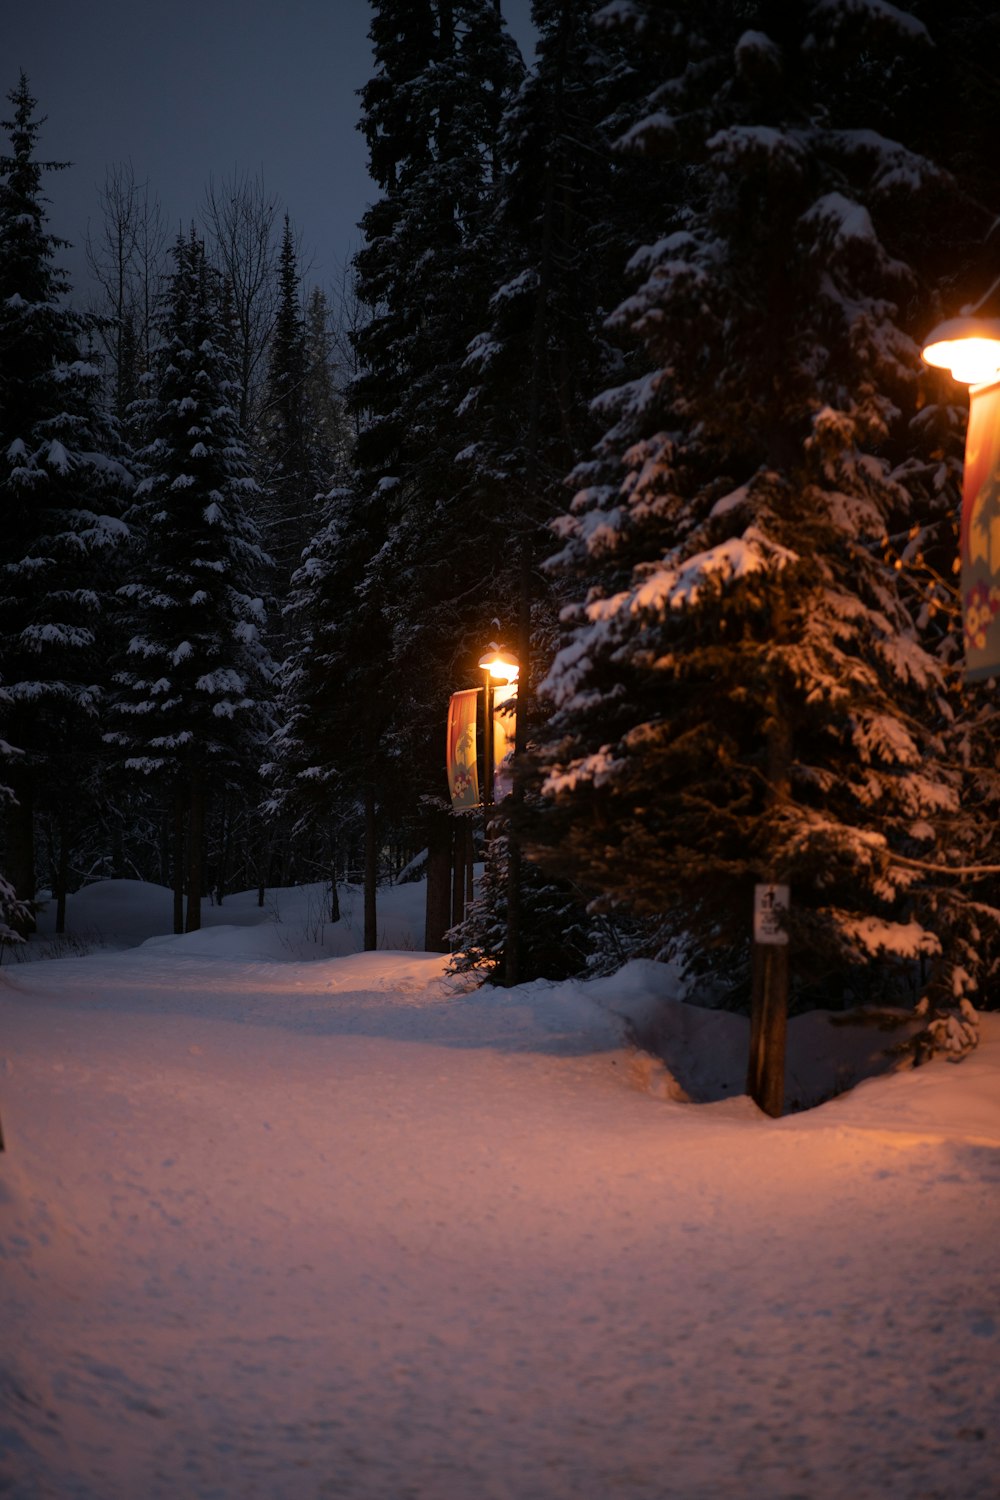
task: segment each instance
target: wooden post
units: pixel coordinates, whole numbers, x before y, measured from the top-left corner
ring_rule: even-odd
[[[759,1108],[772,1117],[779,1117],[783,1110],[789,979],[789,951],[787,943],[755,942],[753,946],[753,978],[750,1043],[747,1080],[747,1091]]]
[[[762,1110],[775,1118],[783,1111],[786,1038],[790,972],[788,931],[785,920],[789,904],[789,887],[770,872],[765,882],[756,886],[754,904],[751,1033],[746,1091]],[[778,806],[789,796],[792,749],[791,725],[776,680],[770,695],[768,733],[768,758],[769,802]],[[776,634],[783,619],[783,610],[776,610]]]

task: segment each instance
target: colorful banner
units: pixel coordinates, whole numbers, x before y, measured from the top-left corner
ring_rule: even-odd
[[[970,393],[970,412],[966,444],[961,535],[961,580],[966,660],[965,680],[976,681],[1000,674],[1000,383],[972,389]]]
[[[499,802],[511,793],[513,788],[512,763],[515,745],[515,713],[512,705],[517,695],[516,683],[496,686],[493,691],[494,711],[494,749],[493,754],[494,776],[494,801]]]
[[[447,773],[453,808],[456,812],[473,810],[480,806],[477,748],[477,721],[480,689],[469,689],[452,694],[449,704],[447,735]]]

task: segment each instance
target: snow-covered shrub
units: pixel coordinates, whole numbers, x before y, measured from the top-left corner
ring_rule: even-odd
[[[979,1045],[979,1015],[969,1000],[963,998],[954,1005],[931,1008],[923,1001],[919,1012],[929,1016],[927,1026],[912,1038],[910,1043],[916,1067],[940,1052],[949,1060],[956,1063]]]

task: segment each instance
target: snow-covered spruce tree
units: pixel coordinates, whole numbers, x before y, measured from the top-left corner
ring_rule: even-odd
[[[661,238],[636,250],[629,267],[636,287],[611,318],[611,328],[645,354],[646,373],[598,399],[608,428],[592,462],[580,465],[555,567],[576,580],[579,599],[545,688],[555,716],[542,764],[549,807],[538,840],[548,862],[584,878],[600,905],[665,916],[686,943],[690,966],[715,973],[719,986],[745,996],[752,885],[762,879],[791,883],[793,973],[798,1004],[872,998],[877,978],[934,976],[950,990],[948,924],[923,896],[920,862],[935,863],[939,831],[957,816],[959,773],[943,753],[944,671],[925,646],[882,542],[891,531],[920,520],[906,482],[920,363],[905,320],[922,316],[918,279],[899,253],[909,216],[944,198],[940,173],[894,138],[929,38],[918,19],[874,0],[668,5],[621,0],[599,15],[660,64],[662,80],[620,143],[683,173],[683,192],[666,194]]]
[[[506,621],[507,638],[523,662],[519,688],[521,751],[534,736],[537,707],[531,688],[554,651],[559,590],[538,574],[537,564],[552,547],[546,524],[564,505],[564,474],[599,434],[588,404],[593,393],[621,371],[621,356],[604,335],[603,320],[620,287],[620,270],[634,234],[641,232],[644,197],[635,179],[648,174],[643,163],[615,157],[606,118],[614,114],[621,93],[636,82],[615,39],[593,32],[594,0],[536,0],[532,15],[539,34],[535,65],[504,112],[498,145],[503,170],[491,225],[494,270],[487,324],[471,342],[465,363],[470,385],[458,408],[467,441],[459,456],[464,471],[463,506],[477,525],[482,514],[501,518],[508,534],[499,561],[509,571],[519,618]],[[557,973],[560,962],[579,963],[584,916],[570,888],[546,883],[537,867],[523,867],[516,839],[504,836],[490,842],[491,867],[476,900],[454,934],[459,967],[473,962],[510,981]]]
[[[462,442],[454,416],[469,381],[463,365],[469,340],[483,327],[492,272],[487,222],[498,176],[497,145],[501,113],[523,69],[494,0],[377,0],[371,32],[377,70],[362,92],[364,131],[380,196],[362,220],[366,243],[355,259],[358,297],[372,315],[353,337],[360,369],[348,395],[360,427],[356,451],[358,492],[379,527],[367,526],[375,542],[362,590],[366,608],[383,617],[390,635],[387,655],[369,663],[372,676],[390,681],[394,708],[391,738],[392,761],[414,807],[428,797],[430,842],[449,840],[443,757],[444,723],[449,692],[468,683],[497,616],[510,619],[509,538],[504,511],[478,509],[455,459]],[[435,856],[432,863],[447,886],[448,871]]]
[[[333,454],[320,444],[318,424],[310,408],[310,363],[295,242],[290,220],[286,214],[278,268],[278,301],[270,345],[266,400],[260,425],[261,444],[267,471],[268,500],[265,539],[276,564],[278,590],[284,595],[305,545],[317,528],[316,500],[330,489]]]
[[[947,110],[927,108],[928,91],[916,95],[912,137],[948,170],[954,188],[946,211],[910,220],[908,257],[920,261],[937,297],[926,327],[986,298],[984,313],[1000,313],[1000,169],[990,125],[995,104],[995,76],[988,62],[1000,47],[1000,14],[971,0],[956,0],[956,5],[928,14],[934,44],[927,61],[935,100],[948,99]],[[946,1010],[967,995],[980,1007],[1000,1004],[1000,935],[995,914],[1000,905],[1000,882],[994,873],[1000,857],[1000,719],[993,682],[971,683],[951,696],[954,716],[944,731],[947,755],[961,776],[959,813],[939,822],[934,864],[965,869],[960,886],[923,871],[924,899],[938,908],[933,924],[948,935],[945,961],[937,965],[938,983],[929,997],[946,1009],[935,1017],[932,1003],[927,1035],[917,1045],[943,1044],[956,1052],[971,1029],[967,1019]],[[924,383],[927,399],[914,422],[922,441],[907,466],[907,486],[926,498],[922,508],[930,522],[888,539],[887,552],[898,568],[901,584],[924,581],[926,596],[920,616],[939,656],[957,678],[964,663],[963,622],[956,594],[950,606],[943,580],[958,563],[961,472],[969,404],[966,391],[944,376],[928,373]]]
[[[108,736],[128,767],[166,788],[173,801],[179,847],[187,824],[186,871],[175,867],[175,925],[180,923],[180,891],[186,873],[188,931],[199,926],[206,799],[225,785],[249,795],[266,729],[271,666],[261,638],[264,616],[261,592],[269,562],[246,508],[259,494],[232,402],[235,390],[225,342],[217,276],[206,263],[203,245],[193,231],[174,244],[174,270],[159,314],[153,388],[143,420],[149,441],[138,457],[144,470],[131,519],[140,540],[131,580],[120,590],[133,626],[126,657],[118,673],[117,724]]]
[[[351,488],[335,489],[324,499],[320,526],[295,573],[284,615],[291,648],[278,674],[277,729],[272,737],[263,774],[271,790],[266,808],[271,826],[291,826],[293,846],[305,860],[321,861],[360,812],[364,822],[365,870],[364,947],[371,951],[377,946],[376,884],[379,822],[390,789],[396,781],[385,734],[392,717],[391,685],[377,669],[390,650],[386,618],[364,589],[365,572],[376,547],[382,515],[374,506],[361,504]]]
[[[353,635],[354,611],[343,614],[342,605],[363,573],[367,556],[364,527],[351,526],[350,488],[330,481],[350,479],[348,428],[339,389],[335,340],[327,296],[315,287],[301,313],[293,256],[287,234],[282,257],[282,284],[271,361],[271,408],[264,421],[272,461],[275,525],[285,544],[278,560],[282,619],[279,628],[283,659],[277,678],[276,729],[264,769],[269,791],[266,805],[272,861],[280,861],[285,881],[333,874],[338,859],[352,842],[359,809],[366,800],[350,770],[359,768],[358,745],[369,743],[369,699],[351,693],[349,680],[359,671],[355,653],[365,662],[374,643],[366,634]],[[283,527],[278,509],[287,513],[291,526]],[[374,915],[368,925],[374,947]],[[336,765],[329,759],[336,746]]]
[[[311,445],[322,457],[321,470],[328,479],[330,475],[349,476],[354,430],[346,413],[343,394],[353,360],[348,333],[343,321],[351,316],[353,305],[350,280],[346,272],[343,295],[332,305],[327,293],[320,287],[311,287],[304,309],[304,338],[306,361],[305,381]]]
[[[25,76],[10,97],[14,117],[5,124],[11,150],[0,158],[0,502],[4,541],[0,563],[0,655],[7,697],[0,707],[0,733],[24,751],[9,768],[14,794],[6,814],[6,868],[20,899],[30,902],[36,896],[35,817],[45,809],[60,818],[80,800],[89,761],[99,745],[97,722],[103,699],[107,642],[103,636],[112,555],[125,530],[120,518],[131,477],[122,463],[117,433],[101,411],[99,371],[80,357],[87,325],[66,306],[67,281],[52,261],[59,244],[46,230],[41,175],[57,164],[40,162],[35,155],[40,124]]]

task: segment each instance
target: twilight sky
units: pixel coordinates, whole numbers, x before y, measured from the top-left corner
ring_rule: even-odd
[[[90,218],[95,236],[99,228],[98,194],[110,165],[130,160],[137,181],[147,180],[161,202],[170,231],[198,216],[207,180],[262,172],[265,187],[288,209],[318,284],[336,281],[339,267],[360,244],[356,224],[375,191],[369,181],[356,92],[371,74],[369,0],[170,0],[164,4],[127,0],[0,0],[2,118],[11,116],[7,96],[23,68],[46,121],[39,143],[43,157],[73,162],[70,170],[45,176],[44,189],[51,202],[49,228],[75,244],[59,258],[81,290],[86,276],[82,245]],[[531,51],[530,0],[502,0],[502,10],[526,57]]]

